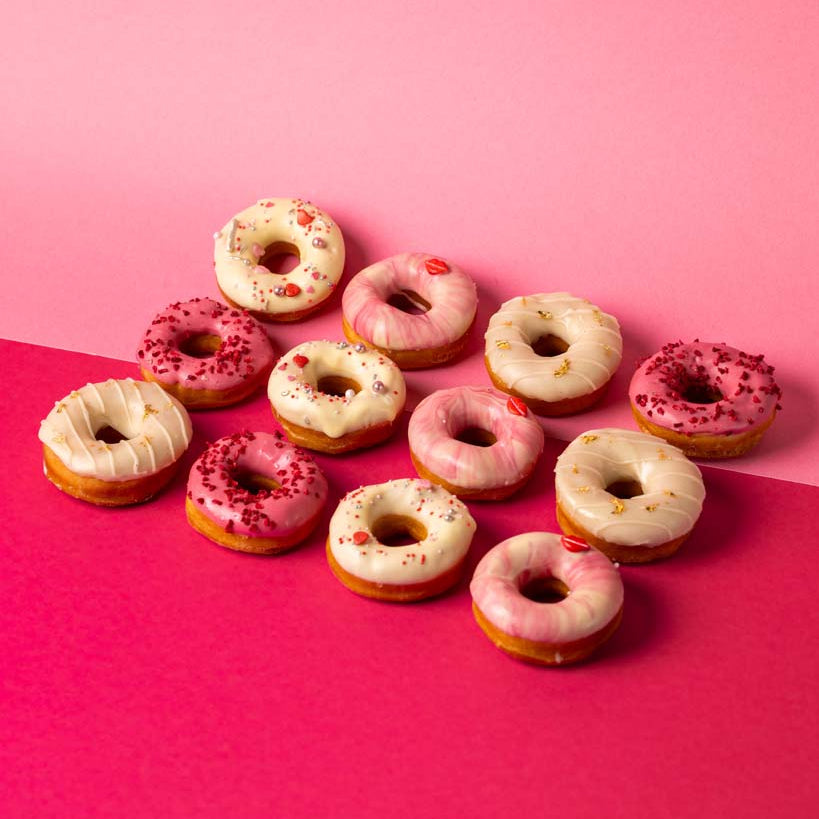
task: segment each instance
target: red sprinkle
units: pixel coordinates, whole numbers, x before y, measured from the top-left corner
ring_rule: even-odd
[[[443,260],[436,258],[425,260],[425,266],[428,273],[432,275],[436,275],[449,272],[450,269],[447,263]]]
[[[361,545],[365,543],[369,540],[369,535],[367,532],[359,530],[353,534],[353,540],[357,545]]]
[[[304,226],[310,224],[314,220],[314,216],[310,215],[306,210],[302,209],[298,209],[297,214],[297,220],[299,225]]]
[[[303,368],[310,360],[305,356],[300,354],[296,354],[293,359],[294,362],[298,367]]]
[[[563,535],[561,538],[562,545],[570,552],[582,552],[590,550],[590,545],[584,540],[575,536]]]
[[[301,288],[297,285],[293,283],[288,283],[285,288],[286,295],[292,297],[297,295],[301,292]]]
[[[508,399],[507,406],[508,411],[516,415],[525,417],[528,411],[525,403],[520,398],[513,396]]]

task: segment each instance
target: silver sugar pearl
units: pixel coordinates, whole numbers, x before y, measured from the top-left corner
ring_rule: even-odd
[[[282,392],[281,390],[281,396],[285,397],[289,395],[291,391],[287,390],[283,390]]]
[[[326,241],[322,238],[317,236],[313,238],[312,243],[313,247],[318,248],[322,248],[326,247]]]
[[[353,347],[354,350],[359,353],[363,353],[366,349],[366,345],[360,342],[357,342]]]
[[[273,291],[276,296],[284,296],[286,291],[285,290],[284,286],[280,285],[278,285],[274,287]]]
[[[383,382],[377,380],[372,384],[372,388],[375,393],[382,393],[386,391],[386,388]]]
[[[338,349],[345,349],[350,345],[346,342],[339,342],[337,346]]]
[[[349,389],[345,391],[345,397],[348,401],[352,400],[355,396],[357,392],[353,389]]]
[[[213,239],[216,240],[220,238],[222,234],[221,231],[217,231],[213,233]]]

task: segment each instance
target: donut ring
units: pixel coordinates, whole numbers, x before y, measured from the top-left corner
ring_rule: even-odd
[[[388,356],[402,369],[415,369],[443,364],[456,356],[464,346],[477,309],[477,297],[475,283],[455,264],[425,253],[403,253],[376,263],[356,274],[348,284],[342,297],[343,325],[345,335],[350,342],[362,342]],[[410,309],[423,311],[413,314]]]
[[[570,664],[584,659],[613,634],[621,620],[624,594],[623,585],[617,568],[601,553],[580,540],[543,532],[531,532],[510,538],[493,547],[479,562],[470,585],[474,615],[480,627],[498,648],[518,659],[544,665]]]
[[[773,376],[774,368],[766,364],[762,355],[749,355],[726,344],[696,341],[687,345],[679,341],[665,346],[641,365],[632,378],[629,390],[632,412],[638,425],[643,431],[660,437],[680,448],[689,457],[724,458],[742,455],[759,442],[780,409],[781,391]]]
[[[120,506],[142,502],[153,496],[171,480],[192,437],[192,425],[184,406],[154,383],[110,379],[104,383],[88,384],[59,401],[41,424],[38,436],[43,445],[45,475],[57,488],[79,499],[101,506]]]
[[[485,363],[492,382],[499,389],[522,399],[537,415],[558,416],[584,411],[601,398],[622,357],[622,341],[617,320],[587,301],[565,293],[548,293],[515,298],[508,301],[491,317],[485,337]]]
[[[227,307],[209,298],[197,299],[187,302],[173,304],[157,315],[148,329],[137,351],[142,377],[147,381],[154,381],[189,408],[207,408],[225,406],[236,403],[249,395],[266,382],[274,361],[273,348],[261,324],[246,312]]]
[[[659,438],[635,431],[616,429],[600,429],[586,432],[570,443],[557,459],[555,484],[558,523],[565,533],[581,537],[615,561],[626,563],[642,563],[669,556],[686,540],[700,515],[705,492],[700,470],[677,449]]]
[[[433,392],[416,407],[409,422],[408,433],[411,458],[420,477],[432,480],[463,499],[498,500],[508,497],[522,487],[530,477],[544,446],[544,433],[539,423],[529,412],[523,402],[493,389],[466,386]]]
[[[361,344],[351,345],[346,342],[311,341],[297,346],[284,355],[272,372],[268,384],[268,395],[273,413],[290,440],[309,449],[335,454],[373,445],[386,439],[391,434],[394,423],[404,407],[406,391],[403,375],[391,360]]]
[[[336,577],[352,591],[366,597],[397,602],[409,602],[437,595],[452,587],[460,577],[475,530],[475,523],[466,506],[441,487],[424,480],[402,479],[356,489],[344,497],[331,518],[326,552],[329,565]],[[418,542],[392,546],[385,543],[398,534],[407,535]]]
[[[190,470],[185,504],[187,519],[193,528],[214,542],[238,551],[260,554],[278,554],[305,540],[316,527],[327,498],[327,482],[318,466],[301,450],[283,439],[282,433],[242,432],[222,438],[209,445]]]
[[[345,257],[345,246],[340,230],[327,214],[303,199],[270,198],[261,200],[237,214],[220,230],[215,233],[214,263],[217,282],[222,294],[231,306],[247,309],[257,319],[276,322],[296,321],[318,309],[333,292],[342,274]],[[284,274],[274,274],[260,263],[266,252],[294,253],[299,259],[299,266]]]

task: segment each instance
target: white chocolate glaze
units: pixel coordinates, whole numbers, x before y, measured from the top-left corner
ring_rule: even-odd
[[[41,424],[38,437],[73,473],[106,481],[124,481],[155,473],[175,462],[186,450],[192,436],[191,420],[184,407],[157,384],[133,380],[129,378],[87,385],[73,392],[57,403]],[[126,437],[113,445],[95,439],[96,432],[108,425]]]
[[[486,619],[502,632],[517,638],[555,645],[570,643],[591,636],[606,627],[620,611],[624,596],[623,585],[618,570],[605,555],[593,548],[578,552],[566,550],[560,535],[543,532],[530,532],[510,538],[493,547],[481,560],[475,570],[470,588],[474,602]],[[568,596],[556,603],[541,603],[527,598],[521,592],[530,581],[552,577],[562,581],[569,589]]]
[[[361,487],[348,493],[340,502],[330,521],[328,544],[335,560],[347,572],[370,583],[396,585],[410,585],[428,582],[456,566],[466,555],[475,531],[475,522],[465,504],[441,487],[429,481],[417,479],[399,479],[376,485]],[[406,546],[384,546],[372,535],[372,528],[380,518],[392,515],[405,516],[419,520],[428,532],[424,540]]]
[[[527,397],[547,402],[556,402],[591,393],[605,385],[619,366],[622,355],[622,340],[617,320],[587,301],[564,292],[517,297],[505,302],[491,318],[485,335],[487,364],[506,386]],[[546,335],[554,335],[570,345],[564,353],[549,357],[537,356],[531,345]]]
[[[215,234],[214,262],[217,281],[222,292],[235,303],[247,309],[272,316],[313,309],[331,295],[343,271],[345,252],[343,237],[338,227],[328,215],[303,199],[269,198],[262,199],[239,213]],[[299,265],[287,273],[281,275],[273,273],[259,263],[267,248],[276,244],[290,245],[298,251]]]
[[[268,381],[268,397],[277,413],[291,423],[319,431],[331,438],[339,438],[345,434],[394,420],[403,408],[406,396],[405,381],[400,369],[387,357],[360,344],[322,340],[305,342],[285,353],[274,368]],[[354,395],[336,396],[319,391],[320,379],[333,376],[345,378],[357,383],[360,388]]]
[[[688,533],[699,518],[705,494],[701,471],[675,447],[654,436],[635,431],[609,428],[589,431],[573,440],[556,460],[555,481],[557,502],[567,515],[589,533],[603,540],[625,546],[658,546]],[[606,491],[606,487],[623,480],[639,482],[644,493],[631,498],[620,499]]]

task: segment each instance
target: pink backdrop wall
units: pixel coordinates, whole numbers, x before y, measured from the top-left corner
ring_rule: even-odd
[[[819,83],[819,8],[814,2],[633,3],[505,2],[487,10],[475,3],[321,3],[304,0],[252,8],[214,3],[21,3],[5,15],[0,83],[2,176],[0,273],[4,283],[3,337],[131,360],[138,338],[153,314],[172,300],[216,292],[211,270],[211,232],[257,196],[302,195],[325,207],[340,223],[350,246],[348,272],[396,251],[422,248],[457,260],[474,275],[481,289],[483,322],[503,299],[526,292],[567,289],[619,316],[627,342],[624,369],[606,406],[582,417],[546,425],[550,434],[565,438],[602,423],[629,423],[621,395],[634,359],[678,337],[722,340],[765,355],[777,366],[785,392],[785,411],[759,451],[728,468],[819,484],[817,434],[810,429],[819,397],[815,350],[819,207],[816,94]],[[469,361],[411,377],[416,395],[442,383],[484,380],[475,341]],[[273,333],[283,348],[303,338],[340,335],[337,305],[314,320]]]

